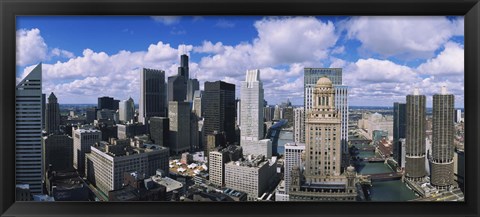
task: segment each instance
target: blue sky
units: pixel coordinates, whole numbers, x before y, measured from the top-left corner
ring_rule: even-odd
[[[303,105],[303,67],[343,67],[344,84],[350,87],[350,105],[391,106],[394,101],[405,102],[405,97],[415,86],[430,99],[444,84],[456,97],[456,107],[463,107],[464,26],[462,17],[347,17],[343,16],[315,17],[210,16],[157,17],[139,16],[30,16],[17,18],[17,82],[39,62],[43,63],[43,88],[45,93],[55,92],[61,103],[96,103],[98,96],[108,95],[123,100],[131,96],[137,103],[139,98],[139,72],[142,67],[166,70],[167,77],[175,74],[180,54],[187,53],[190,57],[191,76],[199,79],[202,87],[204,82],[220,80],[236,84],[238,97],[241,82],[247,69],[260,69],[265,89],[266,100],[271,104],[281,103],[288,98],[296,105]]]

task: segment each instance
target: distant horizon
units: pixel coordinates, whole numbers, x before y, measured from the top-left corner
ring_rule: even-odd
[[[349,108],[354,107],[374,107],[389,108],[393,108],[393,104],[392,106],[370,105],[349,105]],[[60,104],[59,102],[59,105],[92,105],[99,105],[96,103],[85,103],[67,104]],[[461,107],[454,107],[454,109],[459,109],[463,110],[465,108]],[[294,105],[292,104],[293,107],[301,107],[304,105]],[[428,109],[432,109],[432,107],[425,107]],[[137,106],[138,108],[138,104],[134,104],[136,108]],[[271,106],[275,106],[273,105],[268,105]]]

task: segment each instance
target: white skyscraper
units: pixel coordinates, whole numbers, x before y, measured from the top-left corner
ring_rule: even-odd
[[[127,100],[122,100],[119,104],[119,119],[120,121],[129,122],[134,118],[135,113],[134,102],[132,98],[131,97]]]
[[[81,175],[85,175],[85,154],[91,152],[91,147],[96,143],[101,141],[101,131],[94,129],[77,129],[72,133],[74,134],[73,139],[73,146],[74,144],[73,153],[73,165]]]
[[[297,143],[304,141],[305,141],[305,133],[304,135],[305,129],[305,111],[303,107],[299,107],[294,109],[294,141]]]
[[[286,194],[288,194],[291,180],[291,169],[295,166],[297,166],[301,168],[301,154],[305,149],[305,144],[303,143],[289,143],[285,144],[285,158],[284,165],[285,171],[284,169],[285,190]]]
[[[271,147],[271,141],[269,146],[267,141],[260,142],[263,138],[263,119],[264,95],[263,84],[260,79],[260,70],[247,70],[246,75],[246,80],[241,83],[241,112],[240,119],[241,117],[240,127],[241,131],[240,145],[242,146],[244,155],[253,154],[255,155],[264,154],[268,159],[271,155],[271,150],[268,150],[268,147]]]
[[[42,167],[43,163],[42,158],[42,116],[44,115],[42,109],[42,66],[40,62],[16,87],[16,114],[15,125],[16,131],[15,138],[16,142],[15,147],[16,154],[15,166],[16,174],[15,178],[17,184],[29,184],[31,193],[34,194],[42,194]]]

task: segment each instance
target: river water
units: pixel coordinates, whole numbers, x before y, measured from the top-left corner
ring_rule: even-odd
[[[372,182],[372,186],[370,189],[370,193],[371,201],[382,201],[387,202],[402,201],[406,201],[411,200],[417,198],[417,197],[413,191],[407,188],[405,183],[400,180],[394,180],[390,181],[376,181]],[[388,173],[393,171],[390,167],[382,162],[378,162],[374,163],[366,163],[358,167],[358,173],[364,175],[369,174]],[[293,142],[293,132],[287,131],[282,130],[279,136],[278,145],[278,149],[279,154],[284,154],[284,146],[286,143]],[[374,151],[360,151],[358,157],[363,158],[378,156]],[[364,147],[369,146],[366,144],[364,144],[359,147]]]
[[[390,181],[376,181],[372,182],[372,186],[370,189],[370,193],[371,201],[382,201],[386,202],[401,201],[406,201],[411,200],[417,198],[417,197],[413,191],[407,188],[405,183],[400,180],[394,180]],[[369,174],[388,173],[393,171],[388,165],[381,162],[376,162],[374,163],[367,163],[363,166],[359,166],[357,172],[364,175]],[[377,155],[372,151],[360,151],[359,158],[372,157]]]

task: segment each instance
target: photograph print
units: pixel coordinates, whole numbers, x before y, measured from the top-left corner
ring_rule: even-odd
[[[441,202],[464,201],[465,166],[464,85],[464,16],[123,16],[16,16],[15,165],[16,201],[126,201],[229,202],[263,201],[272,202],[299,201],[330,202],[352,201],[365,202]]]

